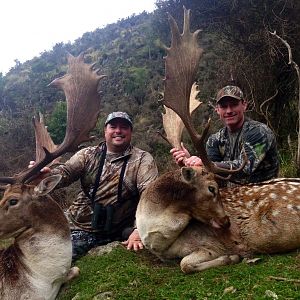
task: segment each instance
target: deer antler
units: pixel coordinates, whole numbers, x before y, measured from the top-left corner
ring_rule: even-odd
[[[100,110],[100,97],[98,91],[97,92],[99,81],[106,76],[104,75],[98,75],[98,70],[93,70],[94,65],[84,64],[84,55],[80,54],[77,58],[69,54],[68,61],[68,73],[62,77],[56,79],[49,84],[62,89],[65,93],[67,104],[67,124],[66,133],[63,143],[55,149],[48,149],[43,145],[44,152],[45,152],[42,159],[36,163],[34,167],[26,170],[12,177],[0,178],[0,182],[8,183],[23,182],[29,182],[41,169],[60,156],[68,152],[76,151],[80,144],[91,139],[89,136],[89,132],[95,127]]]
[[[35,132],[36,150],[36,157],[35,161],[38,162],[42,160],[45,156],[45,150],[44,152],[45,147],[49,152],[54,152],[57,148],[58,146],[54,144],[54,143],[45,125],[43,116],[40,112],[39,114],[39,118],[38,120],[35,116],[33,119],[33,123]],[[58,162],[59,158],[58,158],[51,162],[51,164]]]
[[[171,109],[165,106],[164,105],[165,111],[166,112],[162,114],[163,122],[163,126],[166,134],[166,138],[171,145],[176,148],[180,148],[181,146],[181,138],[184,127],[184,124],[179,116]],[[189,110],[191,115],[202,103],[203,102],[198,101],[196,98],[199,92],[198,87],[195,82],[194,83],[191,90],[190,97],[190,108]]]
[[[231,174],[239,171],[245,166],[246,162],[244,159],[244,165],[238,169],[234,170],[231,170],[220,168],[211,162],[207,155],[205,147],[205,140],[208,133],[209,123],[205,128],[201,136],[197,132],[194,127],[191,118],[189,101],[192,85],[193,85],[199,62],[203,52],[203,49],[199,47],[197,39],[200,30],[198,30],[193,33],[190,32],[190,10],[187,10],[184,6],[184,19],[183,32],[181,35],[179,32],[178,26],[173,17],[169,15],[169,20],[172,36],[171,47],[167,49],[167,55],[165,61],[165,70],[166,74],[165,79],[165,89],[163,103],[180,117],[190,136],[194,145],[198,152],[206,169],[213,173],[224,173]],[[175,142],[178,143],[177,139]]]

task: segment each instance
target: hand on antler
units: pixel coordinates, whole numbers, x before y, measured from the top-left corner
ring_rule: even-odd
[[[45,167],[41,169],[40,172],[40,173],[47,174],[45,173],[50,173],[51,171],[52,170],[48,167]],[[33,168],[35,166],[36,162],[37,161],[33,161],[33,160],[29,162],[28,169]]]
[[[188,150],[185,148],[183,143],[181,143],[181,147],[180,149],[176,148],[172,148],[170,151],[177,165],[178,164],[180,166],[202,166],[203,164],[201,159],[197,156],[191,156]]]
[[[202,160],[198,157],[196,156],[192,156],[188,158],[184,161],[186,167],[187,166],[203,166]]]
[[[176,148],[172,148],[170,151],[177,165],[178,164],[180,166],[185,166],[185,162],[188,158],[192,157],[191,156],[188,150],[185,148],[183,143],[181,143],[181,147],[180,149]]]

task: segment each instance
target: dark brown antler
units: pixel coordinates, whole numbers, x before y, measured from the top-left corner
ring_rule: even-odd
[[[190,10],[187,10],[184,6],[184,21],[183,32],[181,35],[179,32],[178,26],[173,17],[169,15],[169,20],[172,36],[171,47],[167,49],[167,55],[165,63],[165,72],[166,72],[164,97],[163,104],[173,110],[181,119],[186,128],[199,155],[204,165],[208,171],[215,173],[225,173],[229,174],[238,172],[245,166],[246,162],[245,160],[242,167],[236,170],[230,170],[217,167],[214,163],[211,162],[207,155],[205,147],[205,140],[207,136],[209,127],[209,122],[201,136],[197,132],[194,127],[191,119],[190,108],[190,95],[192,86],[195,80],[195,76],[198,68],[198,64],[204,50],[198,46],[198,35],[201,30],[198,30],[193,33],[190,32]]]
[[[62,89],[65,93],[67,104],[67,123],[66,134],[63,143],[56,148],[58,149],[48,149],[45,144],[43,147],[44,151],[43,158],[35,164],[34,168],[27,169],[13,177],[0,178],[0,182],[8,183],[23,182],[28,182],[44,167],[60,156],[68,152],[76,151],[80,144],[91,139],[89,136],[89,132],[95,127],[100,110],[100,97],[97,89],[100,80],[106,76],[102,75],[97,75],[98,70],[93,70],[94,65],[85,64],[83,54],[80,54],[77,58],[69,54],[68,61],[68,73],[64,76],[56,79],[49,84]]]

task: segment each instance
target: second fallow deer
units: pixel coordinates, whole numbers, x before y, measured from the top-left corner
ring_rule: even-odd
[[[149,250],[163,260],[181,258],[181,269],[186,273],[201,271],[213,267],[235,263],[239,262],[242,257],[248,257],[258,253],[282,253],[300,248],[300,179],[275,179],[264,183],[218,189],[214,177],[211,173],[205,173],[200,166],[192,168],[183,168],[185,173],[189,173],[190,181],[180,174],[178,170],[163,175],[150,185],[144,192],[139,203],[136,217],[137,225],[142,241]]]

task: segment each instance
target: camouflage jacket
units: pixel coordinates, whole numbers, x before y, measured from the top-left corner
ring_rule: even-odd
[[[150,182],[157,178],[158,174],[157,167],[152,156],[147,152],[133,146],[130,146],[124,153],[120,154],[107,153],[102,172],[99,184],[95,197],[95,203],[100,203],[104,206],[112,204],[116,207],[113,217],[113,230],[119,230],[126,226],[132,226],[135,218],[135,213],[139,197],[142,192]],[[52,170],[52,174],[60,174],[63,176],[58,188],[66,186],[80,179],[82,189],[66,213],[71,225],[71,229],[80,229],[90,231],[95,231],[91,225],[93,210],[91,201],[88,195],[91,195],[93,190],[100,159],[104,144],[104,142],[98,146],[88,147],[79,151],[74,155],[64,164],[57,166]],[[122,187],[122,203],[118,203],[118,187],[120,174],[124,161],[129,156],[126,167]]]
[[[208,155],[212,161],[217,162],[217,165],[229,169],[236,169],[240,167],[242,163],[242,148],[244,147],[247,155],[248,161],[245,167],[242,171],[231,177],[233,182],[244,183],[252,183],[264,181],[278,176],[279,166],[279,162],[275,136],[269,127],[264,124],[254,120],[246,119],[240,131],[235,134],[235,136],[231,136],[226,127],[222,128],[216,133],[210,136],[207,142],[206,147]]]

